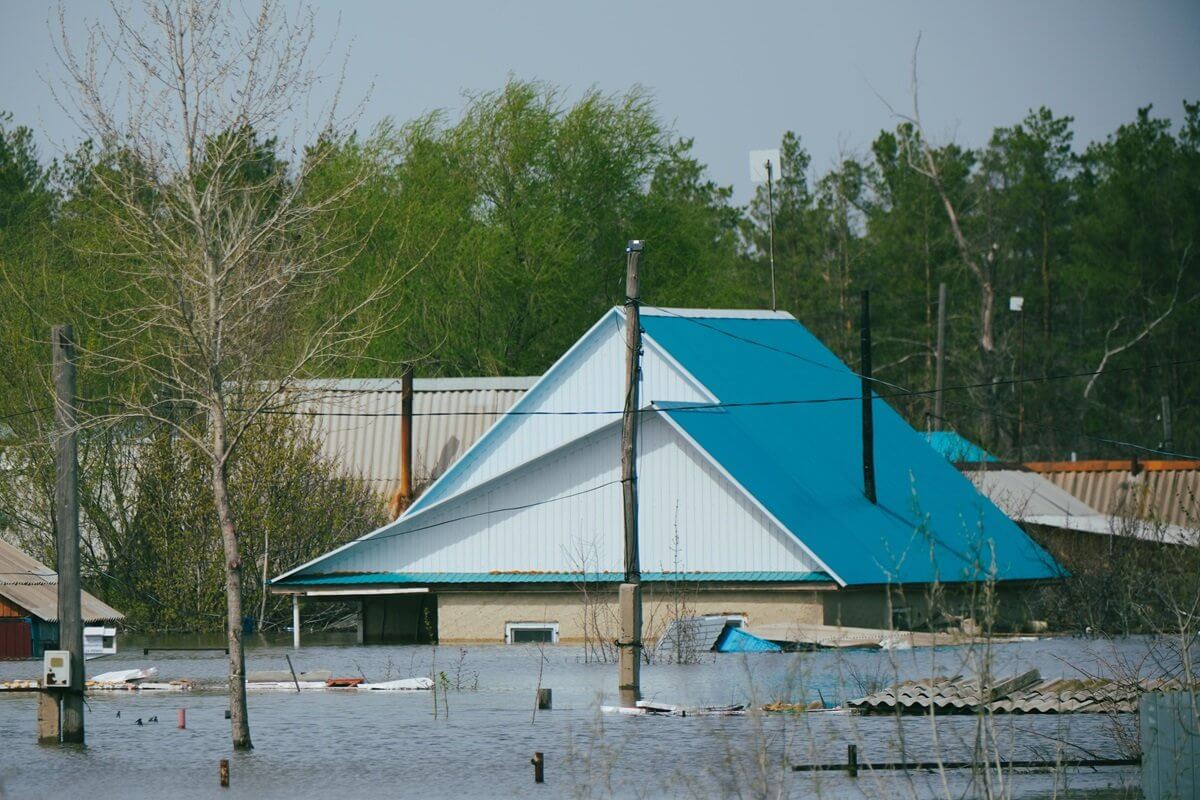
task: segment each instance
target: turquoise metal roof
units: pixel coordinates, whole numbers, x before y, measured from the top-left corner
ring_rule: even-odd
[[[320,575],[298,575],[271,582],[275,586],[344,586],[390,584],[410,584],[419,585],[440,584],[577,583],[581,581],[601,583],[623,581],[623,574],[614,572],[586,573],[550,573],[491,572],[485,573],[426,573],[372,572],[363,573]],[[819,572],[756,571],[723,572],[641,573],[642,581],[653,583],[677,581],[690,582],[761,582],[784,583],[828,583],[833,581],[827,574]]]
[[[925,434],[927,440],[931,447],[951,462],[999,462],[996,457],[978,445],[953,431],[932,431]]]
[[[861,381],[797,321],[791,319],[711,318],[647,315],[642,318],[645,332],[725,404],[755,404],[702,409],[678,403],[657,404],[670,418],[846,584],[958,582],[985,579],[990,573],[1000,580],[1053,578],[1061,574],[1060,567],[884,402],[876,398],[874,408],[877,504],[868,503],[862,489],[861,403],[855,397],[861,393]]]

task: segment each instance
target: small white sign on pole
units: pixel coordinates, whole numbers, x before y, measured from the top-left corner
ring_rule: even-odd
[[[781,178],[782,172],[780,165],[780,149],[776,149],[752,150],[749,154],[749,167],[751,180],[756,183],[765,183],[768,177],[766,163],[770,161],[774,180]]]
[[[1009,305],[1010,311],[1019,312],[1023,310],[1024,297],[1018,296],[1011,296],[1009,300]]]

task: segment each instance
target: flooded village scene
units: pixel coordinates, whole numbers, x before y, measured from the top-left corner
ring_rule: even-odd
[[[41,0],[0,4],[0,800],[146,798],[985,798],[1200,800],[1200,6],[1190,2],[928,3],[339,3],[332,0]]]

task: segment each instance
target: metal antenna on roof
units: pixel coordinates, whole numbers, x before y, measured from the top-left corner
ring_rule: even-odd
[[[771,310],[775,311],[777,306],[776,299],[775,272],[774,247],[773,202],[773,163],[768,159],[765,163],[767,178],[769,214],[769,257],[771,273],[771,295],[772,301]]]
[[[625,577],[619,591],[619,607],[621,623],[621,640],[619,644],[619,683],[620,705],[625,708],[635,708],[640,696],[640,672],[642,621],[638,527],[636,448],[639,417],[639,383],[641,344],[638,263],[644,242],[640,240],[631,240],[626,247],[627,269],[625,313],[627,351],[626,355],[625,398],[622,421],[621,457],[624,521],[624,545]]]
[[[769,247],[769,260],[771,272],[771,311],[777,310],[776,293],[774,248],[773,189],[773,179],[776,168],[780,165],[780,151],[776,149],[750,151],[750,179],[757,183],[765,181],[767,185],[768,201]]]

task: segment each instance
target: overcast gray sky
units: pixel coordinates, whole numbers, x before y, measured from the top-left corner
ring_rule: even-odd
[[[922,111],[931,136],[973,146],[983,144],[994,127],[1018,122],[1029,108],[1042,105],[1075,117],[1077,142],[1100,138],[1134,116],[1137,106],[1153,103],[1157,112],[1179,120],[1182,99],[1200,99],[1200,1],[1062,0],[1055,2],[795,2],[657,3],[610,0],[603,2],[395,2],[363,0],[349,3],[317,2],[323,30],[348,57],[347,93],[359,98],[374,84],[362,121],[365,128],[387,115],[402,121],[434,108],[460,109],[462,89],[496,89],[508,75],[542,79],[564,87],[572,97],[592,85],[609,92],[641,84],[653,93],[659,113],[681,134],[696,138],[696,151],[718,182],[735,185],[737,200],[749,196],[748,150],[776,146],[784,130],[798,131],[820,170],[837,160],[839,151],[864,151],[878,130],[896,124],[880,96],[900,108],[907,108],[910,58],[919,33]],[[0,108],[13,112],[17,123],[39,128],[44,155],[53,155],[55,144],[77,142],[80,135],[50,97],[41,77],[59,73],[46,24],[53,4],[21,0],[0,0]],[[81,18],[105,15],[105,4],[89,0],[70,2],[71,27],[82,29]]]

